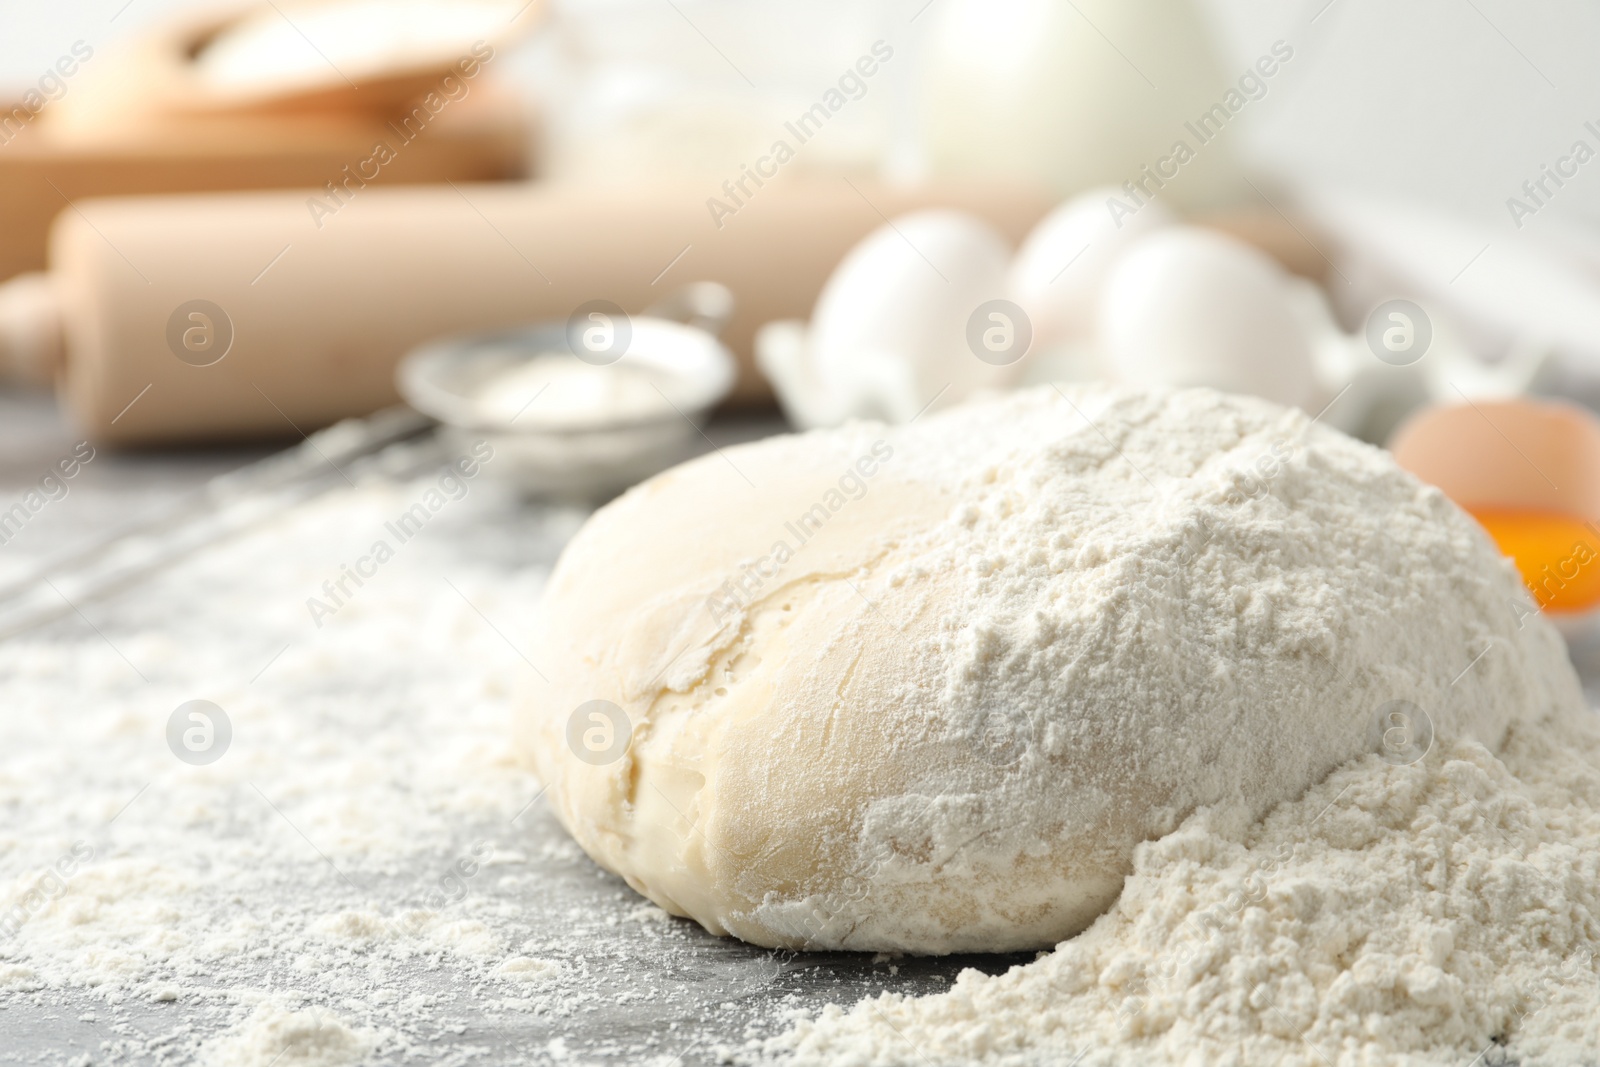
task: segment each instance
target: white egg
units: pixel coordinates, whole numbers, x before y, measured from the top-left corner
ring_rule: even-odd
[[[1008,287],[1012,297],[1030,317],[1036,345],[1042,348],[1063,343],[1088,343],[1096,336],[1095,318],[1101,291],[1114,261],[1132,242],[1174,221],[1171,212],[1157,201],[1146,201],[1130,215],[1120,208],[1114,215],[1108,203],[1114,196],[1125,207],[1129,200],[1121,190],[1108,186],[1087,191],[1061,204],[1035,226],[1023,243],[1010,269]]]
[[[1295,309],[1289,279],[1275,261],[1253,247],[1219,232],[1181,225],[1149,235],[1128,248],[1115,264],[1101,295],[1097,346],[1108,378],[1138,386],[1204,386],[1261,396],[1290,406],[1307,404],[1315,389],[1311,339]]]
[[[969,321],[985,301],[1004,297],[1009,250],[1004,238],[982,220],[956,211],[932,210],[905,215],[873,232],[849,252],[824,286],[811,319],[808,346],[821,387],[838,396],[854,395],[875,403],[883,417],[907,420],[942,391],[941,405],[984,387],[1005,384],[1015,373],[1015,364],[1000,366],[978,359],[966,340]]]

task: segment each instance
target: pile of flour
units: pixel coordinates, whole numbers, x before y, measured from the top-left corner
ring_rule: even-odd
[[[1091,929],[1037,961],[995,978],[966,971],[950,992],[918,999],[890,995],[805,1018],[764,1050],[794,1064],[1078,1063],[1083,1064],[1467,1064],[1578,1065],[1600,1060],[1600,733],[1590,721],[1569,721],[1516,728],[1499,754],[1472,743],[1451,745],[1413,766],[1395,766],[1374,755],[1342,768],[1306,795],[1253,824],[1218,811],[1200,811],[1170,836],[1142,847],[1121,898]]]
[[[967,971],[950,991],[918,999],[892,994],[796,1018],[789,1032],[750,1049],[791,1064],[1498,1064],[1596,1064],[1600,1051],[1600,732],[1548,622],[1537,616],[1480,532],[1432,490],[1410,484],[1377,449],[1325,442],[1297,415],[1235,449],[1210,446],[1253,418],[1247,404],[1200,397],[1215,415],[1161,448],[1155,409],[1136,399],[1075,394],[1064,420],[1093,418],[1096,429],[1045,448],[1020,448],[982,473],[965,525],[984,535],[964,542],[959,528],[946,533],[953,559],[969,558],[969,583],[991,582],[989,602],[1028,604],[1033,625],[1001,615],[959,619],[947,643],[953,695],[1035,670],[1017,651],[1033,633],[1041,657],[1077,600],[1043,595],[1103,544],[1122,582],[1091,587],[1098,610],[1134,620],[1115,641],[1060,665],[1087,686],[1128,693],[1143,672],[1191,659],[1210,637],[1247,655],[1321,655],[1328,671],[1318,721],[1313,700],[1237,711],[1303,737],[1344,718],[1357,697],[1378,712],[1371,746],[1263,813],[1234,797],[1193,811],[1170,831],[1138,846],[1119,898],[1087,931],[999,977]],[[1058,473],[1087,453],[1099,467],[1121,465],[1126,511],[1085,523],[1102,498],[1066,507],[1071,481]],[[1191,728],[1160,692],[1130,729],[1153,738],[1128,757],[1160,768],[1159,731]],[[1185,463],[1196,473],[1155,517],[1147,500]],[[1243,795],[1268,789],[1290,769],[1261,765]],[[1309,508],[1326,527],[1310,540],[1296,533]],[[1383,645],[1368,638],[1400,619],[1406,632]],[[1226,684],[1227,658],[1195,690]],[[1013,400],[1012,424],[1032,418],[1029,402]],[[1320,588],[1294,585],[1306,574],[1330,576]],[[1380,599],[1351,614],[1348,605],[1371,591]],[[1159,580],[1183,552],[1180,581]],[[1193,549],[1167,534],[1189,526]],[[1064,592],[1085,596],[1085,579]]]

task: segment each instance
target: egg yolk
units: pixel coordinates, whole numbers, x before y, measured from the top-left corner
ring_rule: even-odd
[[[1468,510],[1489,533],[1503,553],[1513,559],[1526,584],[1540,607],[1549,612],[1572,612],[1585,610],[1600,603],[1600,529],[1580,518],[1566,513],[1515,509],[1473,508]]]

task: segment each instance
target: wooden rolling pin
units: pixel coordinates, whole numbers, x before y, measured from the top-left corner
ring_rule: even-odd
[[[989,185],[901,190],[863,182],[782,176],[750,191],[734,215],[713,220],[704,185],[597,190],[498,184],[408,188],[350,187],[339,197],[303,191],[81,201],[62,213],[52,233],[50,274],[25,276],[0,289],[0,370],[55,382],[77,423],[97,443],[140,444],[292,435],[396,402],[393,369],[405,352],[431,337],[567,318],[580,304],[603,298],[635,313],[686,281],[714,280],[732,288],[738,307],[723,336],[742,361],[738,397],[767,395],[750,359],[753,333],[770,319],[807,318],[826,279],[848,249],[887,218],[922,207],[949,206],[979,214],[1016,243],[1052,204],[1045,194]]]

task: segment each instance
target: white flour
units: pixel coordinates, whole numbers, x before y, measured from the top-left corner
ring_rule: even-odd
[[[475,397],[482,411],[505,424],[514,422],[526,429],[574,430],[657,419],[674,414],[671,403],[648,371],[629,364],[599,366],[580,361],[565,353],[543,353],[485,382]],[[532,402],[543,395],[543,402],[536,406]]]
[[[366,1030],[353,1030],[332,1013],[316,1010],[290,1011],[270,1001],[262,1001],[242,1025],[202,1046],[201,1059],[218,1067],[271,1067],[274,1063],[288,1067],[348,1067],[366,1058],[376,1048],[378,1035]]]
[[[1416,766],[1392,766],[1373,756],[1343,769],[1257,826],[1212,811],[1195,815],[1175,834],[1143,847],[1120,901],[1096,926],[1035,962],[993,979],[968,971],[948,993],[921,999],[890,996],[802,1021],[767,1051],[795,1051],[795,1064],[836,1063],[1326,1064],[1467,1064],[1483,1053],[1482,1063],[1593,1064],[1600,1058],[1600,923],[1600,738],[1590,722],[1516,729],[1500,759],[1472,743],[1453,746]]]

